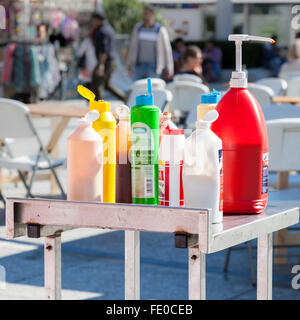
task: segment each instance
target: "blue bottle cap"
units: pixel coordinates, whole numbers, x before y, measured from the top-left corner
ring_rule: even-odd
[[[220,101],[221,97],[221,96],[220,92],[219,92],[214,89],[213,88],[213,92],[208,94],[204,95],[201,96],[201,103],[206,104],[216,104]]]
[[[136,105],[138,106],[149,105],[153,105],[154,103],[154,101],[152,91],[151,79],[149,78],[147,78],[147,80],[148,94],[144,94],[139,96],[136,96]]]

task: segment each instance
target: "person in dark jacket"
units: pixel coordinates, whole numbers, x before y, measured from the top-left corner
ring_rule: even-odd
[[[124,94],[116,87],[112,85],[111,80],[112,75],[116,67],[116,51],[115,34],[114,30],[110,24],[106,21],[105,16],[101,13],[94,13],[92,16],[93,29],[92,34],[92,40],[94,44],[95,48],[96,56],[98,62],[96,67],[93,73],[92,80],[90,85],[90,89],[95,93],[97,99],[103,99],[104,89],[109,91],[120,99],[124,101]]]

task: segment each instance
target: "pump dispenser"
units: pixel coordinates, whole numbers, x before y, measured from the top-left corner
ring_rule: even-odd
[[[68,139],[67,150],[67,172],[68,200],[87,201],[102,201],[102,179],[103,169],[102,165],[103,153],[103,141],[102,137],[98,135],[92,127],[92,123],[97,120],[99,116],[99,111],[94,110],[87,113],[85,117],[79,120],[78,128],[75,131]]]
[[[100,117],[95,121],[93,123],[93,128],[103,139],[103,202],[115,203],[116,199],[116,121],[113,115],[110,111],[110,103],[102,100],[95,101],[95,94],[88,89],[81,85],[77,87],[79,93],[84,97],[90,101],[90,110],[96,110],[100,113]]]
[[[246,73],[242,71],[242,42],[250,40],[274,43],[275,41],[269,38],[260,37],[241,34],[229,35],[229,41],[235,41],[236,47],[236,71],[232,72],[232,76],[230,82],[230,89],[223,97],[218,104],[216,109],[219,113],[219,117],[212,125],[212,131],[220,137],[223,143],[224,187],[224,213],[242,213],[251,214],[263,212],[267,204],[268,194],[268,138],[264,115],[258,102],[252,94],[247,90],[247,80]]]

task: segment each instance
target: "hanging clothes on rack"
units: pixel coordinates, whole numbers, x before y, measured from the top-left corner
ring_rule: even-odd
[[[42,99],[47,99],[50,94],[55,90],[61,80],[58,63],[55,54],[54,46],[50,43],[30,43],[23,41],[25,42],[15,42],[8,45],[5,54],[5,65],[2,77],[2,83],[12,88],[16,94],[34,92],[34,96],[38,91],[38,97]]]
[[[42,77],[39,90],[39,96],[41,99],[45,99],[52,93],[53,93],[56,88],[61,80],[61,76],[60,75],[58,62],[55,55],[55,50],[53,44],[45,44],[39,47],[40,66]]]

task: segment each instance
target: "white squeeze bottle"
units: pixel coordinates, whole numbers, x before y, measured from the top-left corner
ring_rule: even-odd
[[[205,114],[204,121],[199,119],[196,123],[196,129],[186,140],[184,150],[183,184],[185,207],[192,208],[212,209],[212,222],[217,223],[221,222],[223,218],[223,195],[222,162],[222,140],[210,130],[210,126],[218,117],[218,113],[215,109]]]
[[[68,138],[67,155],[67,200],[88,201],[93,201],[102,202],[103,188],[102,184],[103,178],[103,139],[92,127],[92,123],[99,118],[99,113],[96,109],[88,112],[84,118],[80,119],[78,127],[72,135]]]

